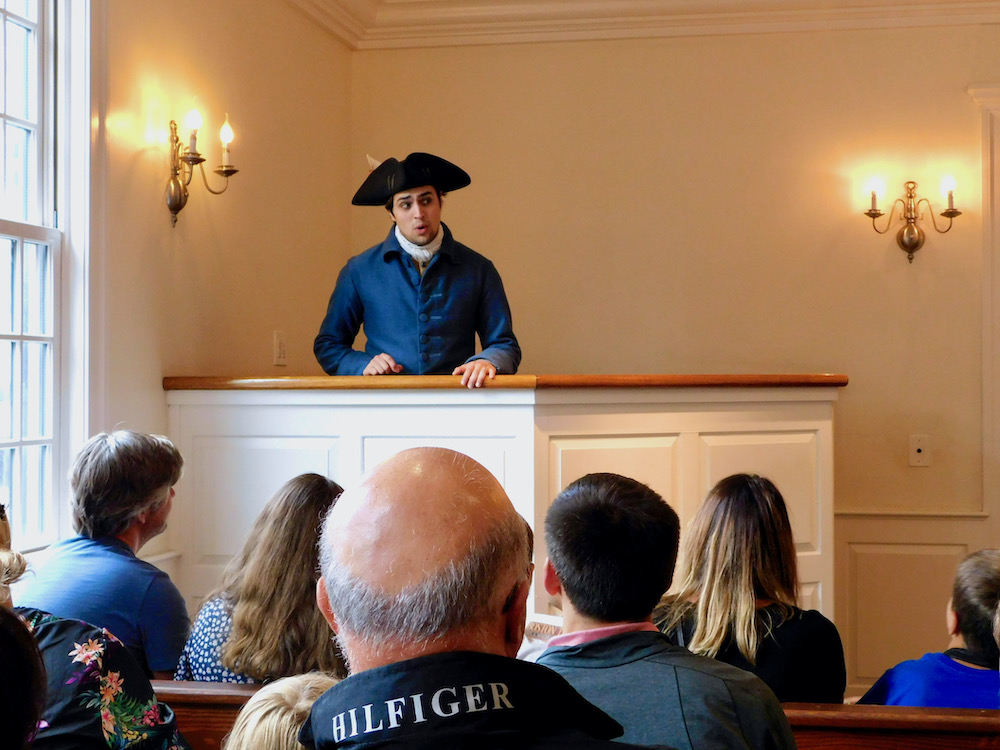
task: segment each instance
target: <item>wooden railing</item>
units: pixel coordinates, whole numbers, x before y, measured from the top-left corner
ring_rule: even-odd
[[[956,750],[1000,748],[1000,710],[945,709],[819,704],[789,704],[783,706],[793,730],[799,750]],[[240,709],[256,690],[257,686],[214,683],[154,681],[153,685],[157,698],[171,706],[177,716],[178,728],[195,750],[219,750],[222,740],[231,729]]]

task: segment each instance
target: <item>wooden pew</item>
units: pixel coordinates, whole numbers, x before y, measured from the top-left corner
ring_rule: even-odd
[[[151,680],[157,700],[170,706],[176,715],[178,728],[194,750],[219,750],[222,740],[230,731],[241,708],[258,689],[259,685],[243,685],[203,682],[187,682],[163,680]]]
[[[825,704],[804,704],[786,703],[783,707],[792,727],[799,750],[933,750],[1000,749],[1000,710],[942,709]],[[157,699],[169,704],[177,716],[178,728],[195,750],[219,750],[222,741],[232,728],[238,712],[260,686],[152,680]]]
[[[853,750],[965,750],[969,748],[1000,748],[1000,710],[921,708],[887,706],[786,703],[783,707],[792,727],[799,750],[831,750],[835,748],[849,748]]]

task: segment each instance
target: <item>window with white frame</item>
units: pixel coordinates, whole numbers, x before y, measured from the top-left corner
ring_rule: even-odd
[[[32,549],[53,541],[57,533],[55,470],[58,464],[56,432],[59,402],[59,293],[62,234],[55,225],[54,186],[54,56],[50,40],[54,8],[45,0],[0,0],[0,20],[3,24],[0,123],[2,143],[2,204],[0,208],[0,315],[0,502],[7,507],[17,548]]]

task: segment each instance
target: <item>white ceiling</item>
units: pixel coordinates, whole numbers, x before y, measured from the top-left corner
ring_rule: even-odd
[[[1000,3],[995,0],[726,0],[286,0],[353,49],[401,48],[576,40],[773,32],[796,30],[935,26],[974,23],[1000,23]]]

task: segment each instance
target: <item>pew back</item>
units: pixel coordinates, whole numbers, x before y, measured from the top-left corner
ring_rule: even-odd
[[[963,750],[969,748],[1000,748],[1000,710],[917,708],[894,706],[805,704],[787,703],[783,707],[792,727],[799,750],[830,750],[834,748],[850,748],[854,750]]]
[[[151,680],[158,700],[169,705],[175,713],[179,730],[194,750],[219,750],[222,741],[232,728],[241,708],[257,690],[260,686],[204,682],[186,682],[163,680]]]
[[[1000,749],[1000,710],[950,709],[789,703],[782,705],[792,727],[799,750],[829,750],[844,748],[855,750],[935,750]],[[231,729],[241,708],[260,686],[198,682],[154,681],[152,683],[158,699],[170,705],[177,717],[178,728],[195,750],[220,750],[222,741]]]

